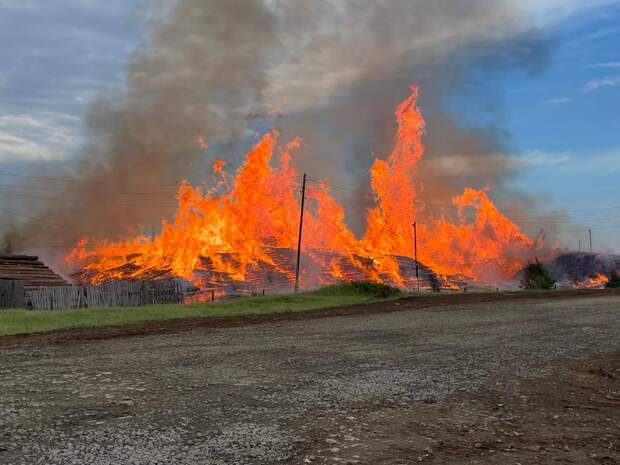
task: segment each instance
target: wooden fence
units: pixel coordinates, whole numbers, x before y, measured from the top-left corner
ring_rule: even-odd
[[[78,309],[83,308],[114,307],[130,307],[154,304],[175,304],[183,302],[183,290],[181,284],[174,280],[158,280],[156,281],[113,281],[97,286],[67,286],[42,288],[26,291],[25,296],[25,306],[34,310]]]
[[[24,282],[15,280],[0,280],[0,309],[15,308],[23,308],[25,305],[25,297]]]

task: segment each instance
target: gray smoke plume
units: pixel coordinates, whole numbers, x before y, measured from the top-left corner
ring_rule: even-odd
[[[427,155],[418,172],[423,194],[430,201],[445,203],[466,185],[474,187],[499,186],[513,175],[515,167],[507,156],[509,138],[496,127],[466,130],[444,106],[446,96],[476,92],[487,107],[497,109],[499,100],[493,91],[493,77],[505,69],[523,69],[533,73],[545,66],[546,44],[533,29],[527,17],[508,0],[208,0],[178,0],[169,4],[165,14],[154,21],[146,44],[135,52],[127,68],[126,89],[117,95],[102,95],[92,106],[87,117],[88,143],[70,173],[60,173],[84,182],[65,185],[73,190],[62,195],[84,203],[38,205],[38,220],[12,230],[12,247],[21,243],[72,242],[83,234],[112,239],[137,230],[148,229],[174,210],[174,184],[183,177],[199,183],[208,179],[210,158],[196,141],[200,137],[212,147],[209,153],[238,161],[249,140],[248,132],[277,125],[286,137],[300,136],[305,142],[296,163],[314,177],[327,177],[335,184],[367,191],[366,174],[374,156],[388,155],[394,126],[393,108],[407,96],[410,84],[422,85],[421,104],[428,121]],[[64,229],[49,228],[52,223]]]

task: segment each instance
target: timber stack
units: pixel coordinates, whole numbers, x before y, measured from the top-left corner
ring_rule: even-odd
[[[26,291],[44,287],[68,286],[69,283],[47,266],[36,256],[7,254],[0,255],[0,280],[21,281]]]
[[[243,273],[222,271],[222,268],[240,271],[241,265],[238,254],[232,253],[220,253],[215,257],[221,266],[216,266],[211,257],[203,257],[199,259],[193,271],[191,282],[195,287],[193,292],[204,293],[209,295],[213,292],[219,296],[232,296],[265,292],[270,294],[288,292],[294,287],[296,255],[295,249],[271,247],[264,250],[267,259],[248,264]],[[302,288],[308,289],[342,282],[378,279],[407,290],[414,290],[417,286],[416,261],[408,257],[394,257],[398,265],[402,282],[392,282],[389,277],[377,273],[373,260],[366,257],[339,255],[329,251],[314,249],[307,249],[302,256],[300,278]],[[110,280],[152,280],[178,278],[170,268],[143,270],[133,262],[140,258],[133,255],[126,257],[126,263],[116,268],[108,270]],[[458,289],[462,284],[453,277],[444,279],[422,263],[418,263],[418,273],[421,290]],[[86,269],[79,271],[71,276],[78,284],[90,284],[94,275],[92,271]],[[221,267],[222,263],[230,266]]]

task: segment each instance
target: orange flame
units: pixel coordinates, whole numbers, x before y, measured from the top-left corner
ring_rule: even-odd
[[[212,165],[212,169],[214,174],[218,174],[222,176],[226,175],[225,174],[224,170],[227,164],[228,163],[224,160],[218,159],[214,161]]]
[[[452,199],[452,207],[459,213],[456,222],[439,215],[430,215],[424,202],[418,198],[414,181],[415,166],[425,153],[422,140],[425,130],[425,121],[417,104],[418,88],[413,86],[411,95],[396,108],[397,131],[393,150],[386,159],[376,159],[370,171],[372,189],[377,206],[367,211],[367,231],[361,239],[357,239],[345,223],[345,210],[331,197],[329,183],[309,184],[307,191],[307,208],[304,222],[303,251],[320,267],[312,284],[352,279],[352,275],[403,285],[398,256],[412,256],[412,222],[418,221],[419,260],[442,275],[461,275],[484,281],[512,276],[520,268],[533,241],[497,209],[485,191],[466,189],[463,194]],[[289,279],[293,279],[291,265],[273,257],[273,249],[295,250],[299,220],[300,174],[292,165],[292,155],[303,142],[297,138],[278,150],[278,132],[266,133],[252,149],[223,194],[216,188],[205,191],[182,182],[177,192],[178,208],[172,221],[163,221],[161,233],[153,239],[140,236],[112,243],[104,241],[92,244],[87,239],[81,240],[67,258],[69,264],[83,268],[82,279],[95,283],[115,279],[167,273],[190,280],[199,286],[205,286],[203,278],[196,276],[196,269],[206,268],[239,281],[251,281],[251,273],[262,266],[267,266]],[[217,159],[212,170],[225,178],[226,162]],[[474,219],[468,220],[465,213],[473,209]]]
[[[609,277],[603,274],[598,273],[594,276],[576,284],[576,287],[580,288],[595,289],[601,289],[605,287],[609,281]]]

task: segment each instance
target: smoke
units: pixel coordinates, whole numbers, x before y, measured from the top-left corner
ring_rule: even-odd
[[[209,163],[215,155],[234,159],[249,140],[250,131],[277,125],[286,137],[300,136],[304,141],[298,164],[312,176],[329,178],[334,184],[367,191],[367,171],[374,155],[387,156],[393,132],[393,107],[408,94],[410,83],[422,85],[421,104],[428,121],[427,154],[417,173],[426,200],[445,203],[466,185],[475,187],[500,186],[516,172],[508,156],[510,138],[497,127],[467,129],[446,106],[446,97],[462,94],[479,96],[480,106],[501,117],[500,99],[494,90],[494,76],[503,71],[517,69],[534,72],[544,68],[547,46],[524,13],[509,0],[330,0],[177,0],[157,12],[146,44],[136,51],[127,66],[126,87],[115,95],[102,95],[92,106],[86,118],[88,142],[70,173],[60,173],[83,183],[53,184],[81,192],[63,192],[62,196],[77,202],[71,204],[20,199],[20,205],[36,213],[37,220],[11,229],[12,245],[57,242],[71,243],[82,235],[113,238],[142,229],[147,231],[174,210],[173,189],[180,178],[201,182],[209,176]],[[196,142],[199,136],[211,146],[207,154]],[[358,207],[349,213],[358,224],[362,222]]]
[[[466,187],[499,189],[498,196],[513,209],[515,204],[524,205],[520,218],[528,219],[527,211],[538,203],[530,196],[521,193],[502,196],[502,185],[518,172],[519,166],[511,155],[510,136],[501,128],[502,112],[501,97],[495,87],[503,72],[517,70],[533,74],[544,69],[548,58],[549,45],[525,14],[514,7],[514,2],[469,0],[458,2],[440,0],[432,2],[404,0],[368,1],[353,0],[338,2],[339,8],[333,9],[331,1],[313,2],[308,11],[297,9],[294,1],[281,0],[276,3],[287,12],[286,18],[299,33],[287,39],[287,47],[291,56],[303,58],[281,64],[272,70],[268,95],[285,114],[279,122],[288,137],[298,135],[308,142],[302,149],[302,168],[316,176],[322,176],[336,184],[363,192],[368,191],[368,171],[374,156],[386,157],[392,147],[394,130],[394,107],[408,95],[412,82],[421,86],[421,106],[427,121],[426,154],[415,170],[421,196],[428,203],[446,204]],[[469,129],[460,119],[467,120],[466,116],[446,107],[447,99],[456,95],[475,96],[476,111],[485,110],[493,124]],[[342,199],[348,210],[349,219],[358,233],[364,230],[364,209],[357,203]]]

